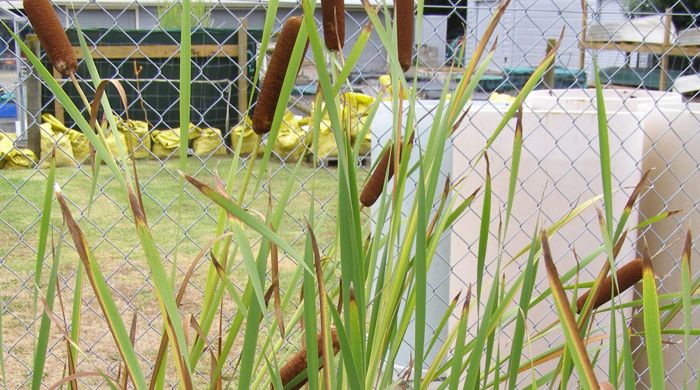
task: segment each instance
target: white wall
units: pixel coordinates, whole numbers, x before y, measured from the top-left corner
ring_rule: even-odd
[[[582,29],[582,13],[580,2],[575,0],[513,0],[500,22],[494,35],[499,37],[498,47],[492,65],[492,70],[501,70],[506,67],[527,66],[536,66],[544,56],[548,38],[558,38],[563,27],[565,28],[564,37],[557,58],[557,65],[572,68],[579,68],[580,54],[578,42]],[[468,4],[467,23],[469,53],[473,52],[487,27],[499,2],[494,0],[470,0]],[[588,24],[592,23],[597,16],[605,20],[617,20],[625,18],[623,9],[619,0],[607,0],[600,3],[590,2],[588,13]],[[599,52],[598,57],[599,65],[603,67],[624,64],[623,53],[613,52]],[[592,51],[586,51],[586,69],[592,81]]]

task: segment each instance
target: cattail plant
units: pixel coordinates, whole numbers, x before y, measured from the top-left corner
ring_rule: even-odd
[[[321,0],[322,11],[322,15],[324,38],[325,44],[328,49],[332,51],[338,51],[343,48],[345,39],[345,25],[344,0]]]
[[[413,0],[397,0],[395,3],[397,38],[397,49],[398,59],[402,69],[405,73],[411,66],[413,54],[414,30],[414,4]]]
[[[299,389],[305,385],[308,379],[306,378],[292,384],[293,380],[307,369],[307,350],[303,347],[299,352],[295,353],[280,370],[280,375],[281,381],[287,390],[295,390]],[[334,356],[340,349],[340,345],[336,330],[335,328],[331,328],[331,336],[333,352]],[[323,354],[323,349],[325,347],[322,341],[322,336],[320,333],[317,338],[318,352],[319,359]]]
[[[23,0],[24,11],[30,22],[55,69],[65,76],[73,74],[77,69],[77,61],[71,45],[65,31],[60,23],[52,5],[49,0]]]
[[[385,182],[393,176],[394,166],[394,162],[393,153],[394,147],[392,146],[382,153],[380,159],[371,175],[368,179],[361,193],[360,200],[363,206],[370,207],[376,202],[383,190]],[[387,177],[387,170],[389,171]]]
[[[302,24],[302,18],[298,16],[294,16],[287,19],[284,24],[274,49],[256,105],[252,118],[252,125],[253,129],[259,136],[270,132],[285,75],[288,68],[295,43]]]
[[[363,206],[370,207],[377,201],[383,190],[386,182],[392,178],[395,170],[394,146],[392,145],[384,150],[374,170],[368,179],[361,193],[360,200]],[[401,154],[402,145],[399,143],[399,159]]]
[[[592,305],[593,309],[600,307],[616,296],[633,286],[642,279],[643,272],[643,263],[642,259],[634,259],[616,271],[617,288],[616,289],[611,275],[607,276],[602,282],[597,295]],[[590,293],[590,289],[580,296],[577,301],[577,313],[581,312]]]

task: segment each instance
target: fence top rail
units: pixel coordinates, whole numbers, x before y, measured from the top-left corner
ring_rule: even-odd
[[[113,59],[136,58],[179,58],[180,54],[179,45],[119,45],[97,46],[90,48],[90,53],[93,59]],[[207,57],[236,57],[240,54],[238,45],[226,45],[204,44],[202,45],[191,45],[192,57],[196,58]],[[72,47],[77,58],[82,58],[82,51],[80,47]]]

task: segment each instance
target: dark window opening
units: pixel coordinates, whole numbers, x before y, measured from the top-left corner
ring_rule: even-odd
[[[447,18],[447,30],[446,37],[448,44],[454,40],[464,35],[466,26],[467,10],[467,0],[426,0],[424,4],[424,15],[445,15]]]

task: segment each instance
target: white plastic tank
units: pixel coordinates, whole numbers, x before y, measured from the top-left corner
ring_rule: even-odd
[[[540,228],[549,226],[585,201],[602,194],[602,183],[600,173],[597,114],[595,107],[595,92],[591,90],[572,90],[565,93],[558,91],[535,91],[525,102],[523,117],[523,147],[515,203],[504,247],[504,264],[531,241],[538,219]],[[465,292],[470,285],[476,286],[476,268],[482,199],[480,195],[444,238],[433,266],[429,271],[428,321],[438,322],[451,299],[460,291]],[[635,113],[644,100],[680,101],[680,95],[642,92],[648,97],[620,97],[617,90],[605,90],[611,157],[612,161],[614,217],[618,218],[632,190],[641,178],[644,134]],[[482,149],[509,106],[487,102],[473,102],[468,114],[448,143],[442,171],[454,181],[464,179],[458,190],[458,196],[466,197],[479,187],[483,188],[485,167],[483,159],[479,159]],[[497,228],[503,217],[507,197],[515,122],[513,118],[489,150],[493,194],[491,232],[483,283],[487,287],[493,282],[497,252]],[[577,265],[576,256],[584,257],[601,245],[602,240],[595,207],[590,207],[549,239],[557,267],[562,274]],[[392,115],[390,107],[381,107],[372,125],[374,160],[390,135]],[[552,301],[548,299],[529,312],[529,331],[541,329],[558,320]],[[428,128],[432,122],[435,101],[418,101],[417,143],[425,144]],[[525,355],[540,353],[541,347],[560,345],[563,341],[560,334],[555,332],[542,338],[524,351]],[[580,273],[580,281],[594,280],[605,259],[599,255],[592,264]],[[524,256],[501,270],[508,280],[512,280],[524,270],[526,260]],[[636,257],[635,238],[630,236],[620,254],[618,264],[622,264]],[[549,287],[544,269],[539,267],[536,291],[543,291]],[[610,317],[596,315],[596,326],[607,332]],[[407,346],[399,356],[398,366],[409,361],[413,349]],[[509,329],[504,329],[499,335],[501,346],[506,349],[510,344]],[[413,201],[409,194],[403,207],[407,216]],[[607,368],[607,355],[603,352],[597,366]],[[410,345],[414,339],[410,328],[405,342]],[[637,222],[636,210],[630,219],[630,225]],[[521,385],[530,384],[524,373]],[[478,319],[475,314],[469,318],[473,325]],[[599,378],[606,378],[606,372],[599,371]],[[429,338],[432,322],[426,330]],[[602,200],[595,205],[602,208]],[[629,292],[622,299],[632,297]]]
[[[523,114],[523,148],[513,210],[504,246],[503,264],[530,243],[539,219],[539,228],[548,227],[585,201],[602,194],[602,183],[600,170],[597,112],[587,96],[576,99],[561,94],[557,104],[551,104],[549,97],[532,96],[527,100]],[[618,218],[632,190],[641,178],[640,162],[642,155],[643,135],[635,115],[622,104],[618,110],[608,111],[609,142],[612,162],[614,216]],[[462,186],[462,193],[468,194],[484,182],[485,165],[483,160],[476,160],[484,145],[505,113],[508,107],[475,102],[453,139],[452,166],[453,177],[458,178],[473,166],[475,171],[468,175]],[[503,220],[508,192],[513,140],[516,120],[512,119],[488,152],[491,170],[493,193],[491,229],[484,284],[488,286],[493,280],[498,249],[497,241],[499,221]],[[602,207],[602,201],[598,201],[550,238],[550,244],[560,275],[577,266],[577,256],[583,258],[603,243],[595,207]],[[453,276],[450,280],[450,295],[476,282],[476,264],[482,200],[481,195],[462,218],[456,222],[450,242]],[[529,332],[541,330],[558,320],[551,297],[529,311]],[[561,333],[553,332],[534,343],[532,349],[523,351],[526,355],[539,354],[544,348],[562,344]],[[515,279],[525,269],[526,255],[501,270],[508,281]],[[605,260],[602,255],[580,273],[580,281],[593,281]],[[630,237],[621,251],[617,264],[623,264],[635,257],[634,238]],[[539,267],[535,290],[541,292],[549,287],[544,268]],[[605,334],[609,328],[609,316],[597,315],[595,325]],[[501,345],[505,350],[510,346],[507,328],[501,336]],[[604,349],[596,366],[608,368],[607,357]],[[529,384],[528,374],[524,373],[520,387]],[[606,378],[605,371],[597,371],[600,378]],[[634,215],[630,219],[632,224],[638,219]],[[629,299],[630,293],[621,299]]]
[[[681,291],[680,261],[687,230],[691,227],[695,238],[700,230],[700,118],[700,104],[677,104],[641,105],[639,112],[645,134],[643,168],[652,170],[650,176],[650,188],[641,198],[640,211],[643,216],[651,217],[664,210],[681,210],[681,212],[657,223],[644,231],[643,236],[653,257],[654,272],[659,279],[660,293]],[[700,343],[696,337],[691,337],[691,344],[686,355],[682,336],[668,336],[673,342],[664,346],[664,362],[667,369],[667,382],[671,388],[682,388],[687,384],[688,388],[696,388],[698,377],[692,375],[700,365]],[[691,260],[691,278],[697,276],[698,260],[700,256],[700,247],[696,238]],[[640,372],[645,372],[646,356],[644,348],[640,344],[636,361],[640,366]],[[667,327],[680,330],[683,326],[683,316],[679,313]],[[694,307],[692,327],[697,329],[700,325],[700,311]],[[634,324],[637,330],[643,330],[641,321]],[[648,381],[647,375],[643,375],[641,380]]]

